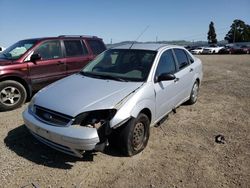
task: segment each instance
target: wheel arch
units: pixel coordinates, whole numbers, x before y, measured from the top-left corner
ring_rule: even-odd
[[[199,86],[200,86],[200,78],[197,77],[196,80],[197,81]]]
[[[152,114],[149,108],[146,108],[142,109],[139,113],[139,114],[142,113],[146,115],[149,119],[150,123],[151,123],[152,118]]]
[[[10,80],[15,81],[23,85],[27,93],[27,96],[30,97],[31,97],[32,93],[31,87],[29,85],[25,80],[17,76],[5,76],[7,77],[0,78],[0,82]]]

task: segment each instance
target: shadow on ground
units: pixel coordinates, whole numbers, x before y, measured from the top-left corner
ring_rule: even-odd
[[[7,136],[4,140],[4,142],[7,147],[18,155],[28,160],[40,165],[44,165],[53,168],[65,169],[69,169],[73,167],[73,163],[80,161],[85,161],[92,162],[94,157],[97,154],[93,151],[85,152],[83,158],[79,158],[62,153],[55,150],[49,147],[35,139],[29,132],[25,125],[22,125],[8,132]],[[111,147],[105,147],[104,154],[116,157],[121,157],[122,155],[113,148]]]
[[[94,154],[95,155],[97,155],[93,152],[87,152],[85,153],[83,158],[79,158],[62,153],[55,150],[41,143],[32,136],[24,125],[22,125],[10,131],[9,131],[7,136],[4,140],[4,142],[7,147],[18,155],[37,164],[43,165],[54,168],[67,169],[69,169],[73,167],[73,163],[77,162],[78,161],[93,161]]]

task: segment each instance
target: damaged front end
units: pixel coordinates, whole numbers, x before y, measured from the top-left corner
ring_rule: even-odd
[[[111,119],[115,116],[117,110],[115,109],[110,109],[106,110],[98,110],[87,112],[82,113],[77,116],[76,117],[72,124],[72,126],[78,126],[82,127],[93,128],[97,130],[97,132],[99,139],[99,143],[96,144],[95,150],[99,151],[103,151],[105,147],[107,144],[107,139],[110,134],[111,134],[112,130],[109,123]]]

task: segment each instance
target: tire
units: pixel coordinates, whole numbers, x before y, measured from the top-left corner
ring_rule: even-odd
[[[194,83],[191,91],[189,100],[186,102],[187,104],[191,105],[195,103],[196,103],[198,96],[199,88],[199,84],[197,80],[196,79],[195,83]]]
[[[110,139],[109,141],[111,145],[111,146],[115,146],[116,148],[120,149],[123,154],[127,156],[132,156],[137,154],[141,152],[147,145],[150,133],[150,126],[149,128],[150,123],[149,119],[145,114],[141,113],[140,113],[137,118],[133,118],[131,119],[125,124],[117,130],[115,130],[114,134],[112,134]]]
[[[0,111],[6,111],[15,109],[19,107],[26,101],[27,95],[26,89],[25,89],[23,85],[18,82],[11,80],[5,80],[7,81],[0,82]]]

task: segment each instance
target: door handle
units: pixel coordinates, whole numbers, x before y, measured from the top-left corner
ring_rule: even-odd
[[[179,78],[175,78],[174,81],[174,82],[178,82],[179,80]]]
[[[193,72],[193,68],[190,68],[189,72]]]

